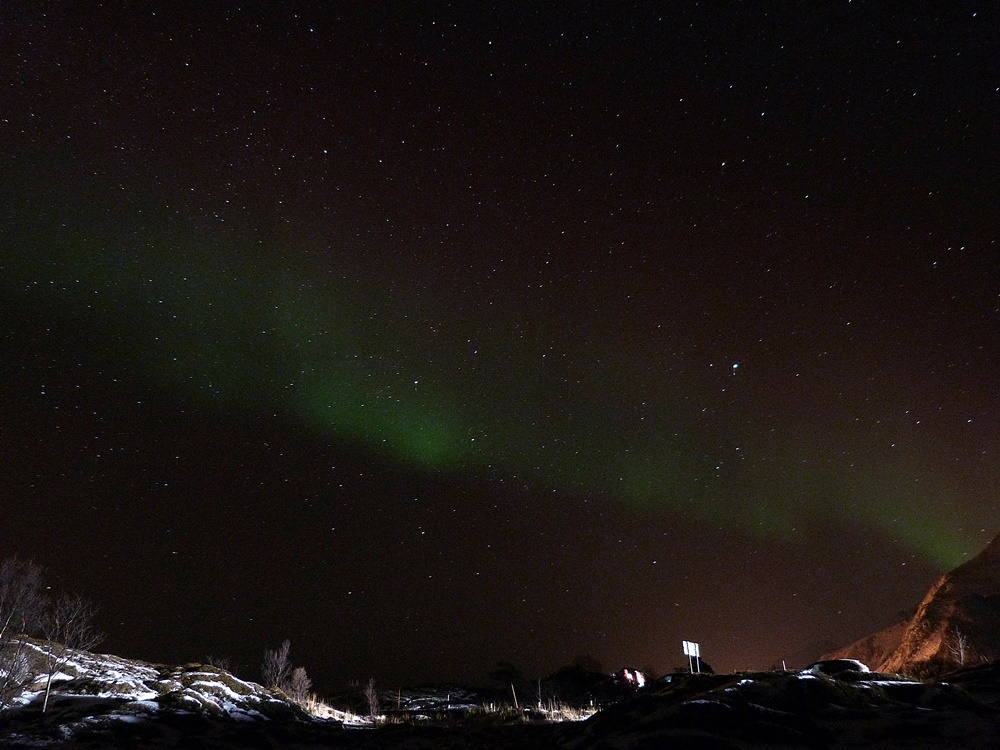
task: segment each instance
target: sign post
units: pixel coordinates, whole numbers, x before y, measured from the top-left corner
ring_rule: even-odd
[[[689,669],[691,673],[696,673],[700,674],[700,644],[686,640],[682,641],[684,653],[688,658],[689,662]]]

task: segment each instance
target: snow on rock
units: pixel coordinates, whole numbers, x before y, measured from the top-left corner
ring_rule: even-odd
[[[844,672],[851,672],[866,673],[870,672],[869,667],[864,663],[856,659],[848,659],[838,659],[822,660],[814,663],[806,667],[803,671],[818,674],[835,675]]]
[[[287,718],[305,715],[303,711],[286,699],[254,683],[242,680],[222,669],[200,664],[173,666],[154,664],[110,655],[71,650],[59,673],[53,676],[50,711],[84,701],[91,703],[100,700],[121,706],[121,711],[113,712],[133,719],[136,715],[169,708],[209,714],[215,717],[245,720],[274,717]],[[38,678],[15,703],[25,708],[34,705],[44,692],[46,679],[44,675]],[[29,641],[29,645],[43,656],[45,647],[41,642]]]
[[[58,674],[54,675],[48,709],[43,715],[42,707],[47,676],[39,676],[11,706],[0,712],[0,746],[3,750],[84,746],[93,748],[118,747],[162,748],[182,746],[194,736],[207,747],[283,746],[287,742],[316,746],[343,729],[340,722],[312,717],[282,694],[241,679],[224,670],[203,664],[163,665],[80,651],[70,651]],[[27,641],[43,657],[45,645],[39,641]]]
[[[167,666],[75,651],[55,681],[49,712],[41,716],[41,679],[18,704],[0,712],[0,749],[13,750],[85,747],[95,750],[132,747],[152,750],[199,746],[219,750],[253,747],[428,750],[432,748],[517,750],[599,750],[647,747],[704,747],[735,748],[819,747],[837,750],[876,747],[886,750],[912,750],[916,747],[994,748],[1000,729],[1000,662],[952,674],[946,681],[917,681],[862,669],[857,663],[810,671],[725,674],[679,674],[669,681],[626,692],[585,721],[554,725],[537,711],[524,710],[513,723],[481,710],[447,712],[448,706],[471,706],[482,694],[456,686],[395,692],[396,711],[431,705],[446,708],[435,724],[379,722],[353,724],[370,728],[345,730],[346,722],[313,717],[281,696],[213,667],[198,664]]]

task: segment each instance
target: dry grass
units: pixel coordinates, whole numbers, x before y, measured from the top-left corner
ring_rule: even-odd
[[[308,713],[318,718],[339,721],[353,726],[410,725],[448,727],[518,724],[576,722],[588,719],[597,712],[598,708],[574,706],[555,700],[529,707],[517,707],[504,703],[491,703],[461,708],[396,711],[391,711],[376,717],[365,716],[329,705],[312,692],[302,706]]]

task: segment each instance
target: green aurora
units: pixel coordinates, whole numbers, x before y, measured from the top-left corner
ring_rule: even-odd
[[[5,304],[56,315],[66,338],[113,352],[107,370],[215,407],[291,416],[323,439],[369,451],[418,471],[497,477],[547,492],[609,499],[648,513],[749,530],[765,538],[794,537],[794,529],[812,525],[866,525],[943,569],[958,563],[976,543],[951,527],[942,490],[926,468],[834,460],[835,448],[766,427],[730,381],[728,390],[688,372],[653,372],[633,366],[608,333],[553,333],[551,325],[532,322],[532,309],[516,303],[463,318],[461,295],[432,294],[337,252],[337,260],[222,230],[195,230],[175,217],[151,222],[167,228],[147,237],[143,229],[149,217],[82,211],[33,218],[23,205],[6,229]],[[741,364],[739,379],[753,379],[753,363]],[[795,414],[784,414],[781,423],[794,422]]]

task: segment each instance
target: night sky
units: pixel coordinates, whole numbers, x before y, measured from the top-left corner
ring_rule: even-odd
[[[978,552],[1000,528],[1000,19],[994,2],[595,3],[79,2],[16,0],[0,3],[0,553],[35,558],[54,587],[90,596],[100,607],[105,650],[151,661],[184,662],[229,655],[238,674],[256,678],[262,650],[286,639],[321,691],[373,676],[383,686],[454,678],[482,682],[499,659],[541,676],[588,653],[611,669],[626,665],[667,671],[685,662],[680,640],[695,640],[715,669],[763,668],[862,636],[915,605],[936,576]]]

